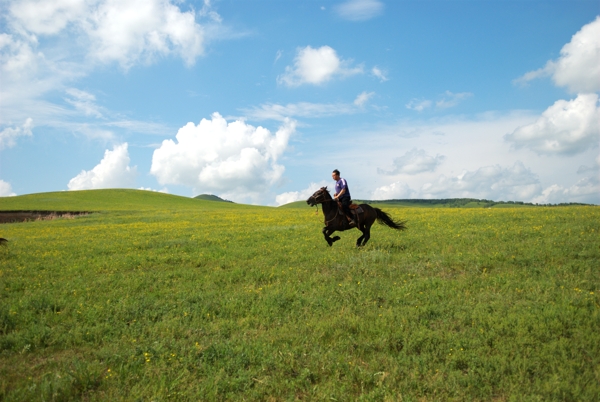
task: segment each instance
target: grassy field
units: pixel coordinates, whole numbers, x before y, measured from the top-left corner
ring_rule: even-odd
[[[234,400],[261,401],[325,400],[406,401],[470,400],[597,401],[600,394],[600,207],[462,208],[428,208],[384,207],[396,219],[408,220],[408,230],[400,233],[376,224],[369,244],[361,250],[353,247],[359,231],[341,233],[342,240],[328,247],[321,234],[323,218],[308,207],[270,208],[201,200],[133,190],[102,190],[40,194],[0,199],[0,210],[53,210],[94,212],[82,217],[0,225],[0,236],[10,240],[6,247],[0,247],[0,401],[127,400],[161,401]]]

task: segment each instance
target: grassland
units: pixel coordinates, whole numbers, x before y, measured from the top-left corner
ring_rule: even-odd
[[[86,210],[94,213],[76,218],[0,225],[0,236],[9,239],[8,247],[0,247],[0,401],[122,400],[274,400],[403,400],[537,400],[595,401],[600,393],[600,207],[511,208],[429,208],[385,207],[395,218],[408,220],[409,230],[400,233],[375,225],[370,243],[363,249],[353,248],[359,231],[341,233],[342,239],[330,249],[321,236],[322,219],[309,207],[269,208],[199,200],[141,191],[107,190],[41,194],[0,199],[0,210]]]

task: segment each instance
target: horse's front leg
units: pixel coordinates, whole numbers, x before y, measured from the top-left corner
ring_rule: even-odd
[[[340,236],[336,236],[332,238],[330,236],[335,230],[330,229],[326,227],[325,226],[322,230],[322,232],[324,235],[325,239],[330,247],[336,241],[340,240]]]

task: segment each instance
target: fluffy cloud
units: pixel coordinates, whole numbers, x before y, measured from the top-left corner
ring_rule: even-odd
[[[33,121],[31,118],[27,118],[23,125],[19,127],[11,128],[13,127],[8,127],[0,132],[0,150],[7,148],[13,147],[16,143],[16,138],[23,136],[32,136]]]
[[[326,82],[337,76],[344,77],[364,72],[362,67],[351,67],[351,61],[340,59],[334,49],[328,46],[323,46],[317,49],[307,46],[307,47],[298,49],[294,62],[294,67],[287,66],[284,73],[277,78],[277,82],[286,86],[295,87],[305,84],[309,84],[318,85]]]
[[[427,183],[420,189],[420,197],[425,198],[480,198],[498,200],[530,200],[541,191],[541,186],[537,176],[524,166],[522,162],[516,162],[511,168],[504,168],[498,165],[482,167],[474,171],[466,172],[456,177],[448,177],[441,175],[435,183]]]
[[[10,183],[0,180],[0,197],[15,196],[16,194],[12,191],[12,187]]]
[[[432,172],[445,160],[445,156],[437,154],[439,155],[433,156],[427,155],[425,151],[421,149],[414,148],[406,153],[404,155],[393,160],[393,169],[389,171],[378,169],[378,173],[387,175],[406,174],[413,175],[425,172]]]
[[[295,121],[287,119],[274,135],[268,130],[262,127],[254,127],[239,120],[229,123],[219,113],[214,113],[211,120],[204,119],[197,125],[190,123],[178,130],[175,141],[166,139],[154,152],[152,160],[151,173],[156,176],[160,184],[177,184],[192,187],[196,193],[216,193],[234,200],[259,199],[268,188],[280,180],[284,171],[284,166],[276,163],[285,151],[290,137],[295,130]]]
[[[590,147],[597,147],[600,139],[600,109],[598,105],[598,94],[579,94],[576,99],[568,101],[560,100],[543,112],[536,122],[518,128],[511,133],[505,136],[506,140],[513,143],[517,148],[526,147],[531,149],[538,153],[543,154],[573,155],[584,151]]]
[[[128,153],[128,144],[126,143],[113,147],[112,151],[106,149],[103,160],[91,170],[87,171],[83,171],[69,181],[67,189],[71,190],[97,189],[106,188],[124,188],[133,187],[137,173],[136,167],[129,167],[130,159]]]
[[[409,187],[407,183],[401,182],[395,182],[388,185],[382,186],[374,190],[372,194],[372,199],[377,200],[404,199],[409,199],[414,197],[416,193]]]
[[[334,10],[339,17],[352,21],[362,21],[370,19],[379,15],[383,12],[384,4],[377,0],[349,0],[338,5],[334,6]]]
[[[187,65],[192,65],[197,57],[203,54],[205,37],[203,27],[196,22],[196,17],[193,10],[185,12],[168,0],[131,0],[127,1],[109,0],[86,1],[80,0],[62,0],[50,2],[39,0],[28,0],[11,3],[10,12],[17,30],[22,29],[35,35],[55,35],[64,30],[71,28],[79,33],[83,33],[89,41],[88,47],[91,57],[102,62],[117,62],[127,69],[139,61],[148,62],[160,56],[175,54],[182,58]],[[214,13],[203,9],[204,14],[215,20]]]
[[[565,87],[570,91],[574,93],[581,92],[593,92],[600,91],[600,15],[592,22],[582,27],[582,29],[573,36],[570,42],[563,46],[560,52],[560,57],[556,60],[550,60],[543,68],[529,72],[514,81],[514,82],[523,84],[540,77],[551,76],[554,82],[558,86]]]
[[[327,185],[323,180],[321,183],[311,183],[306,189],[299,191],[295,191],[283,193],[276,196],[276,203],[278,206],[286,204],[297,201],[303,201],[307,199],[319,189]]]

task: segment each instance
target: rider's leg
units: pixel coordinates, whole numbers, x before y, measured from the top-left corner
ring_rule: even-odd
[[[343,211],[346,215],[348,219],[350,222],[355,224],[356,225],[353,215],[350,209],[350,207],[351,201],[349,197],[343,197],[341,200]]]

